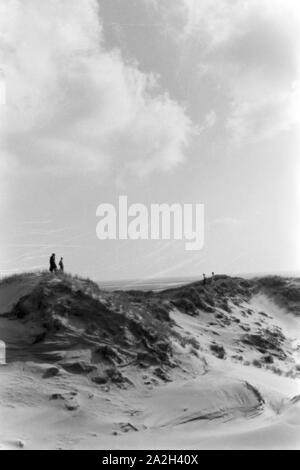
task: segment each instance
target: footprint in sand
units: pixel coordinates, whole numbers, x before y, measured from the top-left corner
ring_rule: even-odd
[[[25,444],[24,441],[20,440],[17,440],[11,443],[12,445],[12,447],[19,449],[23,449],[25,448]]]
[[[75,398],[77,394],[77,392],[71,392],[67,394],[55,393],[50,396],[50,400],[58,401],[62,401],[65,402],[65,408],[69,411],[73,411],[77,410],[80,406],[76,399]]]
[[[130,423],[119,423],[115,426],[117,426],[118,430],[124,433],[133,432],[138,432],[138,430],[135,426]],[[116,435],[118,435],[117,429],[113,434]]]

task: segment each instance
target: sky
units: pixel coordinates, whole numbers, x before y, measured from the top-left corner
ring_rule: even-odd
[[[300,8],[296,0],[49,0],[0,0],[0,275],[46,268],[51,252],[64,257],[66,270],[98,280],[143,279],[162,277],[202,276],[202,272],[233,273],[282,272],[300,270],[300,205],[299,108]],[[118,204],[119,195],[126,195],[130,204],[178,203],[205,204],[205,242],[202,251],[186,252],[183,240],[99,240],[96,235],[96,210],[100,203]]]

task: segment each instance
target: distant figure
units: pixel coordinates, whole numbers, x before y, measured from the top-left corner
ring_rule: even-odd
[[[211,283],[213,284],[215,280],[215,274],[216,273],[212,272]]]
[[[50,258],[50,269],[49,269],[51,273],[56,273],[57,271],[57,267],[55,257],[55,255],[54,252]]]
[[[59,264],[60,271],[63,272],[64,272],[64,267],[63,258],[61,257]]]
[[[206,284],[206,279],[207,281],[206,277],[206,274],[203,274],[203,284],[205,287]]]

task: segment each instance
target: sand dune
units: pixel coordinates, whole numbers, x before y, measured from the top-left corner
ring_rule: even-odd
[[[144,448],[197,449],[220,448],[225,449],[300,448],[300,332],[297,305],[299,280],[274,278],[246,280],[219,276],[213,285],[196,283],[159,292],[118,292],[104,291],[90,281],[66,276],[56,277],[46,274],[17,276],[0,283],[0,339],[6,342],[7,365],[0,368],[0,449],[115,449]]]

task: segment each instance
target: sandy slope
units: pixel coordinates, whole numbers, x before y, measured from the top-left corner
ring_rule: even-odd
[[[18,448],[22,442],[27,449],[63,449],[174,448],[178,449],[191,448],[300,448],[300,408],[298,403],[290,401],[299,391],[299,383],[291,379],[273,376],[268,372],[227,366],[205,377],[192,380],[177,379],[174,383],[153,388],[141,387],[125,391],[113,390],[106,392],[90,385],[84,378],[67,375],[42,382],[38,370],[28,364],[24,367],[18,364],[0,372],[1,384],[1,417],[0,440],[2,449]],[[251,387],[247,386],[247,380],[255,384],[263,395],[266,402],[263,406]],[[65,407],[81,406],[73,412]],[[60,397],[56,400],[49,398],[55,394]]]
[[[30,274],[17,277],[14,281],[8,283],[4,282],[0,283],[0,315],[10,311],[19,298],[25,295],[39,282],[39,274]]]
[[[9,343],[9,364],[0,367],[0,449],[114,449],[141,448],[206,449],[210,448],[241,449],[245,448],[258,449],[300,448],[300,381],[295,369],[299,359],[300,330],[298,316],[290,315],[285,306],[279,306],[264,292],[255,292],[248,298],[240,299],[239,306],[232,302],[231,294],[227,294],[231,312],[224,311],[217,305],[214,313],[199,309],[196,315],[189,315],[173,306],[170,315],[174,323],[170,324],[174,335],[171,339],[173,351],[170,367],[161,367],[163,374],[156,374],[157,364],[142,364],[122,363],[120,370],[130,383],[111,380],[102,384],[96,384],[91,379],[95,372],[76,373],[64,365],[78,362],[89,364],[95,361],[90,344],[78,343],[78,338],[85,336],[81,316],[68,316],[62,333],[52,333],[34,346],[31,340],[42,332],[42,324],[32,311],[28,317],[17,319],[5,314],[37,285],[37,278],[19,279],[10,284],[0,286],[0,337]],[[244,334],[254,333],[270,326],[280,327],[284,336],[275,352],[275,364],[268,366],[261,363],[258,368],[251,365],[254,359],[262,361],[263,355],[255,346],[240,341]],[[129,318],[141,317],[141,299],[129,299],[100,292],[101,299],[113,312],[117,304],[121,316],[126,308],[130,312]],[[123,333],[113,340],[122,349],[127,340],[136,347],[134,336],[136,324],[125,321]],[[224,359],[218,359],[210,348],[213,342],[223,345],[226,355]],[[49,285],[59,287],[57,300],[69,302],[68,291],[59,286],[60,280]],[[48,360],[62,343],[66,349],[59,351],[60,361]],[[149,359],[146,346],[139,353],[145,362]],[[153,358],[158,351],[153,338]],[[97,359],[98,375],[103,362]],[[92,287],[88,295],[97,297]],[[72,281],[72,290],[79,286]],[[47,300],[52,304],[51,291]],[[220,295],[211,290],[209,295]],[[286,356],[281,359],[281,349]]]

